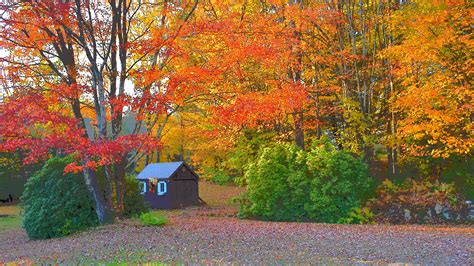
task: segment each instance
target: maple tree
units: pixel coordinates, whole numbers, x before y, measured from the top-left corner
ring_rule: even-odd
[[[86,183],[96,203],[96,211],[101,222],[108,222],[123,211],[123,184],[126,170],[145,153],[160,148],[160,125],[165,125],[167,117],[187,101],[199,87],[190,87],[188,82],[197,80],[189,72],[193,66],[183,66],[179,59],[186,56],[177,39],[189,33],[185,26],[196,8],[197,1],[178,2],[166,1],[161,6],[146,2],[120,1],[103,2],[83,1],[57,1],[21,2],[1,5],[3,27],[0,33],[0,42],[5,53],[2,57],[3,100],[0,109],[1,115],[0,124],[2,140],[1,145],[2,151],[15,151],[19,149],[26,151],[25,163],[48,157],[51,152],[76,155],[76,162],[68,165],[64,171],[83,172]],[[101,188],[98,183],[97,172],[100,168],[105,172],[107,187]],[[125,122],[131,119],[136,122],[124,128]]]
[[[216,61],[227,67],[216,86],[230,86],[226,93],[211,110],[220,131],[234,142],[242,132],[249,128],[262,132],[276,132],[283,141],[293,140],[303,149],[308,141],[326,134],[332,136],[342,148],[364,155],[366,161],[373,161],[379,145],[385,146],[388,160],[388,176],[398,176],[400,158],[410,156],[448,157],[452,155],[471,156],[472,142],[471,74],[472,40],[469,34],[469,15],[472,9],[465,1],[451,1],[449,5],[442,1],[430,3],[414,1],[402,3],[382,1],[269,1],[263,2],[245,1],[238,8],[214,13],[217,20],[226,24],[200,38],[220,48]],[[420,95],[424,95],[424,101],[420,104]]]

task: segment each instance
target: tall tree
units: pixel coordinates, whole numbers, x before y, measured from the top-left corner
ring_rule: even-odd
[[[86,183],[95,201],[97,214],[101,222],[107,223],[123,211],[123,185],[126,168],[147,152],[158,149],[160,145],[160,128],[167,122],[166,118],[189,99],[199,87],[190,87],[188,81],[196,79],[188,74],[188,65],[181,66],[187,53],[180,48],[179,40],[191,32],[186,28],[197,6],[198,1],[176,1],[166,0],[159,4],[145,1],[112,0],[106,1],[22,1],[9,4],[1,4],[1,18],[0,43],[5,52],[2,56],[2,83],[9,95],[3,98],[0,107],[1,151],[13,151],[20,149],[27,151],[27,162],[46,157],[52,151],[76,155],[77,161],[67,167],[66,171],[83,171]],[[100,167],[106,172],[107,187],[99,188],[96,170]],[[133,116],[136,120],[134,127],[124,128],[124,116]]]

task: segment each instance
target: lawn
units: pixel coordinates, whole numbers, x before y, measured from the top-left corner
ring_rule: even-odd
[[[230,185],[217,185],[209,182],[201,181],[199,185],[200,193],[200,197],[206,202],[209,207],[219,209],[227,207],[235,207],[236,205],[232,203],[232,199],[244,191],[244,189]],[[5,230],[18,229],[21,227],[21,218],[20,214],[21,210],[17,205],[6,205],[4,206],[0,206],[0,232]],[[172,210],[168,211],[155,211],[156,214],[161,215],[167,215],[174,216],[182,214],[183,210]]]
[[[474,265],[474,227],[397,226],[377,225],[344,225],[326,224],[269,222],[238,219],[234,217],[236,208],[229,200],[244,190],[231,186],[221,186],[209,183],[200,182],[200,195],[210,206],[189,208],[185,210],[157,211],[155,213],[168,216],[170,222],[163,227],[145,226],[135,219],[126,220],[116,224],[103,226],[63,238],[37,241],[30,241],[23,230],[19,228],[19,209],[15,207],[0,207],[0,213],[12,215],[11,221],[0,218],[0,263],[81,264],[157,263],[188,264],[296,264],[385,264],[389,263]]]
[[[20,209],[19,207],[10,205],[11,206],[0,206],[0,232],[7,230],[16,229],[20,228],[21,224]]]
[[[243,188],[232,185],[219,185],[209,182],[201,181],[199,184],[199,193],[201,198],[205,201],[208,206],[213,207],[224,207],[224,206],[228,207],[230,206],[234,207],[237,205],[231,200],[241,194],[244,190]]]

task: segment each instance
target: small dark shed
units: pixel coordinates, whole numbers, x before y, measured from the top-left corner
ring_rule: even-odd
[[[169,162],[165,163],[155,163],[147,165],[137,177],[140,183],[141,194],[144,194],[145,198],[151,205],[152,209],[172,209],[199,205],[198,180],[198,175],[188,166],[183,162]]]

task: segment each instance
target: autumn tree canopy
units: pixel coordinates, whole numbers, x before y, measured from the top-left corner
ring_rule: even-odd
[[[473,136],[472,98],[473,48],[472,30],[473,4],[463,0],[437,1],[348,0],[326,1],[284,0],[129,1],[123,0],[96,1],[50,1],[1,3],[0,55],[1,59],[0,152],[22,152],[25,164],[43,160],[54,154],[73,154],[75,159],[64,171],[82,172],[95,201],[99,219],[105,223],[123,211],[123,182],[125,174],[137,166],[164,159],[192,160],[198,168],[210,167],[225,168],[237,175],[242,175],[243,162],[257,155],[259,147],[278,142],[293,142],[304,150],[314,140],[327,136],[341,149],[363,156],[367,163],[383,160],[387,177],[398,177],[401,165],[415,158],[436,164],[438,170],[456,161],[467,162],[472,158]],[[97,182],[100,175],[105,175],[106,185],[103,189]]]
[[[162,128],[170,115],[193,98],[200,88],[190,85],[205,79],[206,70],[202,68],[199,75],[190,75],[195,68],[194,64],[187,64],[187,50],[179,41],[192,32],[190,20],[197,7],[197,1],[166,1],[159,5],[149,2],[119,1],[45,1],[2,4],[1,30],[3,98],[1,108],[2,150],[12,152],[20,149],[26,152],[25,163],[47,158],[51,152],[76,155],[77,161],[67,167],[66,171],[83,171],[86,183],[95,199],[99,219],[103,222],[112,219],[114,213],[120,214],[123,208],[123,182],[126,170],[145,153],[160,147],[160,136]],[[107,180],[106,193],[103,197],[97,179],[98,169],[104,172]],[[123,125],[131,118],[135,120],[133,124]]]

